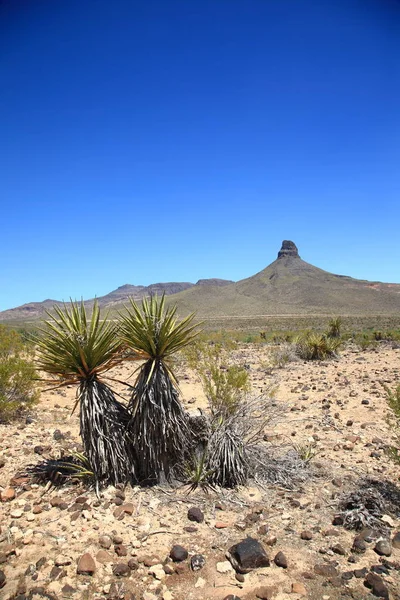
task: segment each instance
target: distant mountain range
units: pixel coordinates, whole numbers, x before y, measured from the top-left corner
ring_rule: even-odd
[[[167,294],[169,302],[177,304],[180,315],[195,311],[200,318],[215,317],[243,317],[277,315],[365,315],[400,315],[400,284],[375,282],[355,279],[347,276],[333,274],[318,268],[302,260],[294,243],[285,239],[275,261],[257,274],[237,282],[220,279],[210,279],[200,280],[195,284],[187,282],[179,283],[161,283],[144,286],[124,285],[98,299],[100,306],[118,310],[131,297],[138,300],[151,294]],[[50,299],[43,302],[26,304],[0,313],[0,321],[34,321],[44,317],[46,311],[59,302]],[[93,304],[93,299],[86,302],[89,307]]]

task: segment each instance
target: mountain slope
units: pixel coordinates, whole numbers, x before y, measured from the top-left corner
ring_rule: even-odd
[[[331,314],[361,315],[368,314],[400,314],[400,285],[365,281],[330,273],[316,267],[302,260],[294,243],[285,240],[276,260],[260,272],[246,279],[219,289],[214,288],[190,289],[169,298],[169,302],[177,302],[182,314],[196,310],[199,317],[228,316]]]
[[[126,284],[98,299],[100,306],[113,309],[121,309],[131,295],[136,301],[150,294],[167,294],[169,303],[177,303],[179,312],[182,316],[195,311],[200,318],[219,317],[246,317],[268,315],[330,315],[334,314],[354,316],[361,315],[400,315],[400,285],[366,281],[329,273],[302,260],[294,243],[290,241],[284,241],[275,261],[257,274],[237,282],[218,279],[199,280],[196,284],[185,282],[160,283],[147,286],[135,286]],[[14,309],[0,312],[0,321],[30,321],[43,318],[56,301],[47,300],[42,303],[30,303]],[[89,307],[93,304],[93,299],[86,302]]]

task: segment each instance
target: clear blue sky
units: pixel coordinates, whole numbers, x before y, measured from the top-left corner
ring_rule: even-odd
[[[193,281],[210,276],[239,280],[257,272],[274,260],[283,238],[295,240],[303,259],[327,270],[360,278],[400,282],[400,2],[391,0],[1,0],[0,7],[0,215],[1,222],[0,309],[47,298],[61,299],[100,296],[125,283],[146,284],[161,281]]]

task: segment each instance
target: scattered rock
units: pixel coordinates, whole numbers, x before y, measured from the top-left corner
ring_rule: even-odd
[[[328,564],[316,564],[314,567],[314,572],[319,575],[329,578],[336,577],[338,576],[338,572],[336,568],[332,565]]]
[[[112,566],[112,571],[115,576],[121,576],[125,577],[129,576],[131,571],[128,564],[126,563],[117,563]]]
[[[205,564],[206,560],[204,556],[200,554],[199,554],[192,556],[190,561],[191,565],[191,569],[194,571],[197,571],[203,568]]]
[[[301,539],[306,540],[308,541],[313,539],[313,534],[309,531],[306,530],[306,531],[301,532],[301,536],[300,534]]]
[[[389,600],[389,594],[388,590],[383,581],[381,577],[374,573],[368,573],[364,581],[364,585],[372,590],[373,595],[386,600]]]
[[[170,558],[175,562],[181,562],[187,559],[188,557],[188,552],[183,546],[179,545],[174,545],[171,550],[170,553]]]
[[[261,600],[272,600],[274,596],[277,592],[277,588],[276,587],[268,586],[264,586],[257,588],[255,591],[256,598],[260,599]]]
[[[107,549],[108,549],[111,547],[112,543],[112,539],[107,535],[101,535],[99,539],[99,544],[102,548]]]
[[[110,553],[103,549],[104,550],[99,550],[96,555],[96,561],[100,563],[101,564],[105,564],[109,563],[113,561],[113,557]]]
[[[400,531],[399,531],[397,532],[396,532],[392,539],[392,546],[397,549],[400,549]]]
[[[6,582],[6,577],[4,571],[0,570],[0,589],[5,586]]]
[[[280,551],[281,552],[278,552],[274,558],[274,563],[279,567],[286,569],[288,566],[287,558],[286,557],[284,553]]]
[[[356,569],[353,571],[354,575],[357,579],[365,578],[368,572],[368,569],[365,567],[361,569]]]
[[[358,554],[361,554],[365,552],[367,548],[367,546],[365,542],[362,538],[361,536],[356,536],[353,542],[352,548],[352,552],[354,552]]]
[[[301,596],[307,596],[307,590],[303,584],[298,582],[294,582],[296,583],[292,583],[292,585],[291,589],[292,593],[298,594]]]
[[[239,572],[246,573],[253,569],[257,568],[268,567],[270,564],[269,558],[263,546],[254,538],[249,537],[230,548],[228,555],[233,567]]]
[[[216,565],[216,569],[218,573],[223,574],[232,572],[233,570],[232,564],[227,560],[228,561],[217,562]]]
[[[16,495],[15,489],[12,487],[8,487],[1,492],[1,500],[2,502],[6,502],[11,501],[15,499]]]
[[[84,575],[93,575],[96,570],[96,566],[95,562],[93,558],[89,553],[85,553],[79,558],[77,566],[77,573]]]
[[[201,523],[204,521],[204,514],[199,507],[190,507],[188,511],[187,516],[189,520],[194,522]]]
[[[336,554],[343,556],[347,553],[341,544],[337,544],[331,547],[332,551]]]
[[[392,552],[392,548],[389,540],[385,539],[381,540],[379,540],[376,544],[374,548],[374,550],[378,555],[383,556],[387,556],[387,557],[391,556]]]

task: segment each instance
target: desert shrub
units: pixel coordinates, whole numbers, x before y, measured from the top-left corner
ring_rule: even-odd
[[[329,338],[327,335],[313,332],[308,332],[296,340],[295,344],[296,348],[296,352],[301,359],[306,360],[324,360],[337,357],[337,352],[341,344],[340,339],[334,338]]]
[[[298,360],[298,357],[296,353],[296,349],[294,345],[290,343],[286,342],[276,347],[271,348],[270,355],[270,361],[272,366],[278,368],[282,368],[291,362]]]
[[[37,402],[39,394],[35,384],[36,373],[33,363],[33,348],[23,342],[17,332],[8,329],[4,326],[0,325],[0,422],[4,422],[22,413]]]
[[[250,390],[249,376],[247,371],[243,366],[231,363],[229,347],[225,344],[211,344],[197,343],[187,350],[186,356],[190,367],[196,371],[200,379],[212,413],[214,415],[222,415],[234,413],[243,395]]]
[[[334,317],[336,318],[332,318],[329,322],[329,328],[327,334],[328,337],[333,338],[339,338],[341,334],[342,322],[342,318],[340,317]]]
[[[388,514],[397,517],[400,515],[400,489],[394,484],[387,480],[377,480],[366,478],[358,481],[352,491],[343,495],[339,500],[339,513],[343,519],[343,524],[346,529],[353,530],[361,530],[367,527],[375,529],[383,533],[387,532],[387,524],[382,519],[383,515]]]
[[[390,457],[396,462],[400,465],[400,383],[396,388],[392,390],[387,386],[385,386],[386,398],[390,408],[392,409],[392,414],[389,418],[389,423],[392,427],[395,432],[396,440],[395,445],[389,446],[387,451]]]

